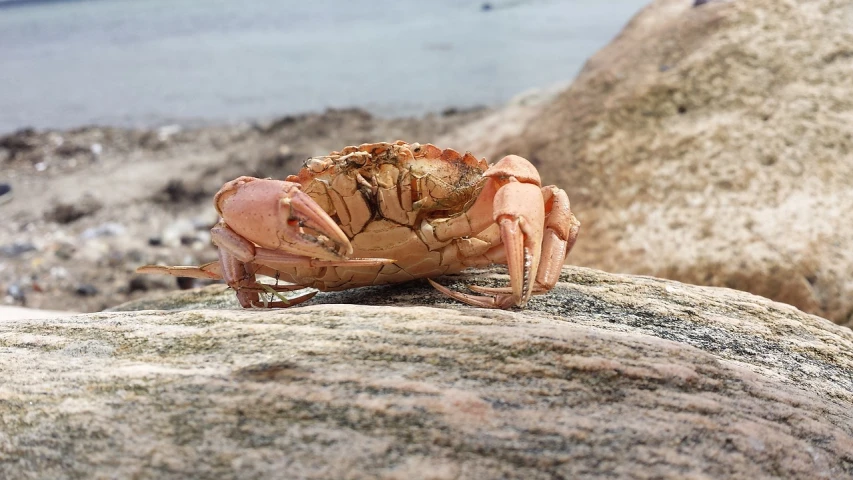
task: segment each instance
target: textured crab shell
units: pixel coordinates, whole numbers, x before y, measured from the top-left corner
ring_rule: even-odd
[[[326,156],[310,158],[298,174],[289,176],[287,180],[301,184],[304,191],[328,213],[351,239],[364,230],[371,221],[386,221],[416,229],[426,217],[450,217],[461,212],[476,199],[484,183],[483,174],[488,166],[484,158],[479,160],[469,153],[463,155],[451,149],[442,150],[430,144],[411,144],[399,141],[394,143],[376,143],[350,147]]]

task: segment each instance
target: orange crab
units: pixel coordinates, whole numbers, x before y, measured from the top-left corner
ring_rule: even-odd
[[[201,278],[223,279],[235,290],[242,307],[288,307],[312,298],[316,290],[286,300],[279,293],[308,287],[328,291],[428,278],[432,285],[444,294],[470,305],[494,308],[524,307],[532,295],[545,293],[555,286],[564,262],[577,237],[580,224],[571,211],[567,193],[554,186],[542,187],[538,172],[530,162],[512,154],[490,166],[467,152],[464,156],[450,149],[442,150],[430,144],[409,144],[402,142],[365,144],[307,160],[300,172],[281,180],[241,177],[225,184],[213,199],[221,220],[211,231],[213,243],[218,247],[219,261],[200,266],[143,266],[138,272]],[[507,264],[511,285],[503,288],[468,287],[481,296],[451,291],[431,278],[489,264]],[[276,278],[276,284],[260,283],[256,274]],[[278,297],[279,301],[267,301],[264,291]]]

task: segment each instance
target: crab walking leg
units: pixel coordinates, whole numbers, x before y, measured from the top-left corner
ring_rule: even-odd
[[[228,285],[236,291],[238,300],[244,308],[258,307],[262,306],[266,308],[281,308],[295,305],[309,299],[315,295],[317,291],[309,292],[286,301],[272,302],[264,302],[260,305],[260,292],[270,289],[277,290],[273,287],[263,285],[256,281],[256,270],[251,267],[251,263],[255,258],[257,249],[254,244],[242,237],[222,222],[211,230],[212,241],[219,249],[219,260],[222,276]],[[284,289],[291,290],[288,285]]]
[[[265,301],[261,302],[260,293],[268,290],[279,291],[287,291],[292,290],[291,286],[269,286],[263,285],[256,281],[255,272],[250,263],[241,261],[224,248],[219,248],[219,260],[224,280],[236,293],[239,302],[243,308],[261,307],[266,308],[286,308],[304,302],[316,295],[317,291],[312,291],[285,301],[269,302]]]
[[[204,279],[218,280],[222,279],[221,270],[218,262],[212,262],[199,266],[174,266],[152,265],[145,265],[137,268],[136,273],[148,274],[169,275],[177,277],[184,277]]]
[[[542,188],[543,197],[548,213],[545,220],[542,248],[542,256],[539,267],[539,273],[536,278],[537,287],[543,287],[545,291],[551,290],[557,283],[562,267],[576,240],[580,229],[580,223],[572,213],[568,196],[565,191],[554,186],[547,186]]]

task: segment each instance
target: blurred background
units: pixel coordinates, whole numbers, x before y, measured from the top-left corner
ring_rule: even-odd
[[[305,159],[354,145],[399,139],[467,151],[493,162],[512,152],[532,161],[544,182],[565,189],[583,229],[567,263],[612,272],[650,275],[689,283],[745,290],[853,326],[853,232],[846,230],[853,207],[853,82],[853,12],[848,1],[826,0],[803,2],[704,0],[315,0],[310,2],[153,0],[0,1],[0,265],[0,298],[5,305],[92,312],[155,293],[199,284],[135,272],[143,264],[198,265],[217,259],[208,234],[218,218],[210,200],[223,183],[242,175],[282,178],[299,170]]]
[[[247,2],[179,0],[90,0],[44,1],[0,0],[0,134],[24,127],[63,128],[94,124],[141,127],[168,123],[197,124],[243,120],[298,112],[356,106],[384,116],[409,116],[455,108],[498,105],[527,89],[570,81],[588,57],[611,40],[634,13],[647,3],[643,0],[498,0],[489,2],[465,0],[316,0],[308,2],[253,1]]]

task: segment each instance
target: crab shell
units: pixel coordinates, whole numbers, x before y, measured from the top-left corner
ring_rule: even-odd
[[[243,307],[261,306],[261,291],[285,291],[308,287],[326,291],[436,277],[476,266],[508,264],[510,276],[509,288],[470,287],[484,296],[452,292],[430,280],[442,292],[469,304],[488,307],[524,306],[532,294],[544,293],[554,287],[561,267],[577,236],[580,224],[572,214],[566,192],[553,186],[541,187],[538,172],[527,160],[510,154],[492,166],[468,153],[462,155],[452,150],[401,142],[366,144],[308,160],[298,173],[281,180],[241,177],[225,184],[213,199],[222,221],[210,232],[220,254],[220,261],[198,267],[140,267],[141,272],[224,279],[234,288]],[[262,303],[269,307],[288,306],[308,299],[313,293],[292,299]],[[290,284],[270,286],[256,282],[255,274],[267,275]]]

